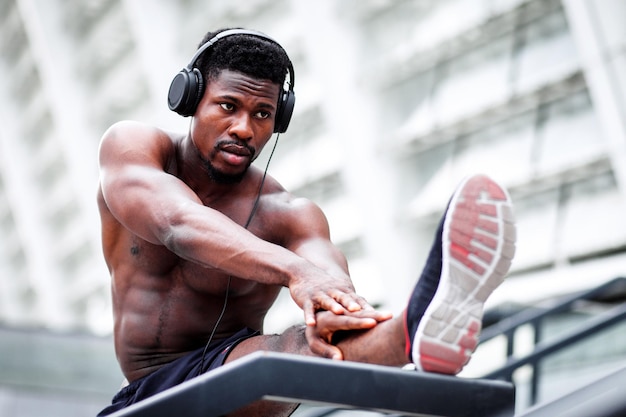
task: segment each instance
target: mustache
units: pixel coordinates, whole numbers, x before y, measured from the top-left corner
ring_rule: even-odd
[[[251,146],[245,141],[240,141],[233,139],[225,139],[217,142],[215,148],[219,150],[223,150],[244,156],[249,156],[252,158],[256,153],[256,149]]]

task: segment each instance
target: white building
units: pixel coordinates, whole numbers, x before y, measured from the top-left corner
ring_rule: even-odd
[[[492,296],[490,307],[506,303],[530,303],[593,286],[624,273],[626,264],[626,102],[626,4],[621,0],[324,0],[313,2],[293,0],[250,0],[245,2],[114,0],[2,0],[0,4],[0,321],[6,327],[44,327],[55,330],[81,330],[107,336],[111,331],[109,281],[100,252],[99,221],[95,204],[97,144],[109,124],[122,119],[137,119],[171,129],[186,129],[188,121],[168,111],[165,100],[171,78],[186,64],[206,30],[235,26],[261,30],[278,40],[293,59],[296,75],[296,109],[289,131],[281,137],[269,172],[295,193],[312,198],[327,212],[334,240],[348,255],[355,284],[368,300],[399,313],[425,258],[439,217],[455,184],[470,173],[487,172],[508,187],[514,200],[518,222],[518,249],[509,280]],[[277,331],[302,318],[286,295],[268,318],[267,331]],[[266,164],[267,150],[257,163]]]

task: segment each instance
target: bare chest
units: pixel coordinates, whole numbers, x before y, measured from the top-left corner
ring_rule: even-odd
[[[213,268],[200,265],[181,258],[164,247],[155,245],[133,238],[128,254],[128,261],[139,274],[153,279],[166,281],[168,286],[182,287],[197,294],[214,295],[223,295],[228,287],[229,293],[233,295],[244,295],[253,290],[257,285],[254,281],[240,279]]]

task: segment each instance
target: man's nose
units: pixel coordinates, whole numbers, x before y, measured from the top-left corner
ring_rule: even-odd
[[[242,140],[248,140],[252,138],[253,134],[251,121],[249,115],[245,113],[241,112],[234,116],[229,130],[230,135]]]

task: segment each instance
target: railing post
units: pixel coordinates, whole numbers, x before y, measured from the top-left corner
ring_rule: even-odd
[[[505,332],[505,335],[507,340],[506,353],[506,357],[508,358],[512,356],[514,351],[515,335],[516,327]]]
[[[540,378],[541,361],[537,360],[532,362],[532,375],[531,382],[530,401],[531,406],[537,403],[538,397],[538,392],[539,388]],[[534,337],[534,346],[536,346],[540,343],[543,338],[543,334],[542,319],[537,319],[539,320],[533,321]]]

